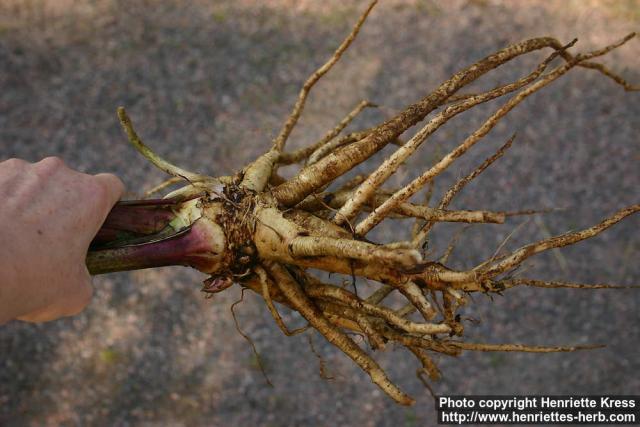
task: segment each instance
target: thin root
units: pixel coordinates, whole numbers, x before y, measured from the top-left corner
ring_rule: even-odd
[[[274,149],[281,153],[291,132],[297,123],[300,116],[304,108],[308,94],[317,81],[331,69],[355,39],[366,19],[373,8],[376,4],[378,0],[373,0],[357,22],[348,36],[336,50],[330,59],[314,72],[303,85],[293,110],[289,116],[279,134],[274,141]]]
[[[287,336],[293,336],[306,331],[309,327],[308,325],[304,327],[293,329],[295,330],[290,331],[285,324],[273,302],[271,298],[268,284],[268,280],[266,271],[262,267],[258,267],[254,270],[259,278],[261,283],[262,289],[262,295],[269,310],[277,324],[283,333]]]
[[[190,172],[172,164],[165,160],[155,153],[147,146],[142,141],[137,134],[129,117],[123,107],[118,107],[117,113],[122,126],[127,135],[130,142],[134,147],[140,153],[159,169],[170,175],[184,179],[191,183],[205,181],[214,181],[214,178],[203,175]]]
[[[266,382],[269,386],[273,387],[273,384],[270,380],[267,374],[261,357],[252,339],[246,334],[242,331],[240,327],[234,310],[235,306],[243,302],[245,288],[241,288],[241,294],[240,299],[235,302],[230,306],[230,310],[234,321],[237,332],[249,343],[256,358],[257,364]]]

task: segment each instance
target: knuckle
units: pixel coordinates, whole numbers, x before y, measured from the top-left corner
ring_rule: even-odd
[[[59,167],[64,166],[64,162],[60,157],[54,156],[48,156],[50,157],[46,157],[38,162],[39,164],[46,165],[52,167]]]
[[[111,209],[114,202],[115,202],[114,198],[116,193],[123,191],[124,187],[122,183],[118,178],[114,176],[107,178],[107,174],[101,174],[101,177],[94,176],[90,178],[90,182],[87,189],[96,208],[101,211],[107,211]]]
[[[101,210],[105,209],[107,204],[108,189],[104,183],[92,177],[88,181],[86,186],[86,190],[96,209]]]
[[[8,159],[3,161],[2,163],[5,167],[17,169],[20,169],[26,166],[28,163],[24,160],[16,158],[10,158]]]
[[[66,167],[65,163],[61,158],[53,156],[44,158],[35,164],[35,168],[42,174],[46,175],[50,175]]]
[[[108,178],[109,178],[110,184],[113,188],[117,189],[117,192],[122,193],[124,192],[125,186],[123,182],[117,175],[109,173],[103,175]]]
[[[102,184],[107,192],[111,195],[116,194],[120,194],[124,192],[124,184],[119,177],[113,174],[109,173],[102,173],[94,176],[94,178]]]

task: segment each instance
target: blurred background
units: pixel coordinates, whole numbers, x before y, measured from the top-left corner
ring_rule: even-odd
[[[61,156],[69,166],[89,173],[114,172],[123,178],[132,199],[164,178],[126,143],[115,114],[116,106],[125,105],[143,139],[163,156],[185,168],[214,175],[232,173],[269,147],[306,77],[330,56],[366,5],[367,1],[302,1],[0,0],[0,159],[18,157],[33,161],[49,155]],[[274,387],[265,382],[249,345],[236,331],[229,308],[241,293],[235,286],[207,301],[199,291],[202,274],[179,267],[96,276],[94,301],[82,315],[38,326],[14,322],[0,328],[0,425],[276,425],[419,426],[435,424],[434,400],[415,377],[416,362],[405,350],[391,348],[375,356],[395,380],[418,400],[412,408],[400,407],[383,395],[353,363],[314,333],[308,333],[334,380],[320,379],[319,362],[305,336],[283,337],[259,298],[249,292],[237,309],[238,324],[254,340]],[[437,180],[435,198],[517,132],[515,146],[455,200],[453,207],[471,209],[531,209],[557,207],[565,210],[533,218],[513,218],[503,225],[474,226],[466,232],[451,259],[453,267],[466,268],[490,256],[513,228],[525,223],[507,244],[510,248],[554,234],[590,226],[611,213],[640,200],[640,95],[625,91],[594,71],[576,69],[514,110],[483,141]],[[341,62],[314,88],[301,122],[290,139],[290,149],[313,142],[364,98],[382,106],[366,112],[349,129],[358,129],[378,123],[421,97],[460,68],[514,41],[549,34],[564,42],[579,37],[575,52],[601,47],[640,27],[640,3],[634,0],[606,1],[382,0]],[[640,315],[638,290],[550,290],[522,288],[491,299],[479,294],[464,312],[481,322],[465,326],[468,341],[557,345],[604,343],[605,349],[568,354],[466,353],[458,358],[437,358],[445,378],[432,386],[440,394],[640,394]],[[640,218],[636,215],[588,242],[538,256],[529,263],[525,276],[590,283],[640,284]],[[391,187],[409,181],[469,135],[503,100],[474,109],[443,127],[390,182]],[[640,83],[640,40],[636,39],[601,60],[635,84]],[[539,52],[513,62],[479,81],[469,91],[483,90],[527,74],[548,52]],[[460,226],[439,224],[432,233],[431,251],[437,257]],[[375,232],[378,241],[407,232],[411,223],[393,222]],[[287,322],[300,325],[301,319],[285,312]],[[359,171],[371,170],[381,155]]]

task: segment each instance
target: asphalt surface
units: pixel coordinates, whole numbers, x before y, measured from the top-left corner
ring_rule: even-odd
[[[365,2],[255,1],[195,2],[2,0],[0,4],[0,159],[18,157],[34,161],[49,155],[60,156],[72,167],[91,173],[109,171],[123,177],[132,198],[164,178],[128,146],[115,117],[116,106],[125,105],[144,140],[162,155],[185,168],[211,174],[230,174],[268,148],[309,73],[330,55],[365,6]],[[418,400],[412,408],[399,407],[382,394],[358,368],[316,334],[309,334],[335,379],[320,379],[317,359],[304,336],[284,338],[258,297],[249,293],[237,308],[239,325],[255,342],[274,387],[267,386],[247,342],[237,333],[228,307],[241,295],[236,286],[208,301],[199,291],[202,274],[178,267],[95,277],[95,300],[80,316],[40,325],[13,322],[0,328],[0,425],[231,425],[287,426],[298,425],[419,426],[436,424],[433,400],[414,375],[416,363],[404,350],[390,349],[376,356],[391,377]],[[594,71],[576,69],[517,108],[476,147],[437,180],[436,196],[516,132],[514,147],[455,200],[453,207],[473,209],[519,209],[559,207],[564,210],[529,220],[508,242],[509,247],[589,225],[640,199],[640,95],[626,92]],[[363,98],[383,106],[365,113],[351,129],[373,125],[426,93],[458,69],[511,42],[548,34],[564,42],[579,37],[574,52],[603,46],[640,27],[640,6],[637,1],[383,1],[343,60],[314,89],[301,122],[291,137],[291,149],[314,141]],[[445,378],[432,386],[440,394],[640,394],[640,319],[638,290],[550,290],[522,288],[492,299],[478,295],[464,313],[482,322],[467,325],[467,340],[492,343],[565,344],[604,343],[607,348],[568,354],[467,353],[458,358],[438,358]],[[640,284],[639,219],[636,215],[586,243],[535,257],[525,274],[530,277],[594,283]],[[443,127],[391,181],[391,187],[406,182],[465,138],[500,104],[498,100],[468,113]],[[454,267],[469,267],[491,255],[506,236],[526,219],[519,218],[502,225],[475,226],[465,233],[451,260]],[[634,83],[640,83],[640,40],[634,40],[602,60]],[[539,52],[494,72],[469,90],[480,90],[527,74],[545,54]],[[441,254],[458,226],[442,225],[433,230],[432,253]],[[374,233],[380,241],[403,234],[410,226],[396,221]],[[299,325],[301,319],[287,313],[284,320]]]

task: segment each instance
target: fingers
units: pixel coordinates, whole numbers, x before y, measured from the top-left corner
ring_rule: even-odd
[[[52,300],[49,304],[15,318],[18,320],[33,323],[38,323],[50,321],[66,317],[77,315],[87,307],[91,301],[93,294],[93,288],[91,282],[91,277],[84,267],[75,280],[71,279],[62,288],[58,287],[58,291],[52,296]],[[47,286],[47,284],[42,285]]]

